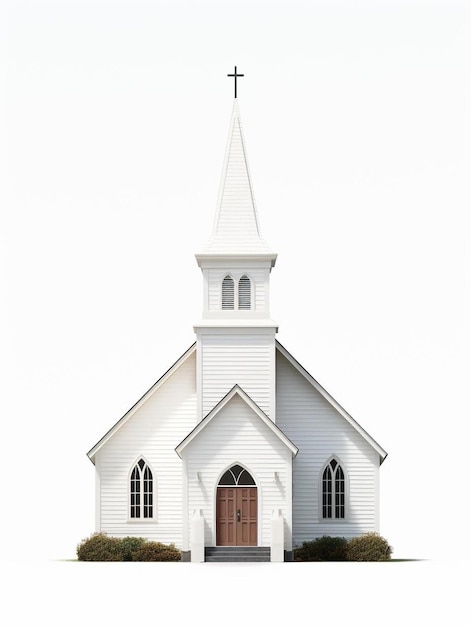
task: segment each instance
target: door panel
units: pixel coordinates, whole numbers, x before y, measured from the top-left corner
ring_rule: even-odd
[[[237,495],[236,500],[237,510],[240,511],[240,520],[236,525],[236,545],[246,546],[257,545],[257,489],[253,487],[248,488],[237,488]]]
[[[217,545],[226,546],[235,545],[236,537],[236,488],[218,488],[217,499]]]
[[[257,487],[236,487],[232,488],[224,487],[217,488],[216,542],[218,546],[257,546]]]

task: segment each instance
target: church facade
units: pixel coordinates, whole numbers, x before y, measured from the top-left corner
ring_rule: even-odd
[[[200,562],[219,550],[228,559],[244,550],[277,561],[290,560],[294,546],[324,535],[354,537],[369,531],[379,531],[379,469],[387,453],[319,384],[276,339],[277,326],[269,314],[270,276],[277,258],[261,236],[250,176],[238,105],[235,98],[212,238],[196,259],[203,275],[204,305],[201,319],[194,326],[196,341],[88,453],[96,472],[96,530],[115,536],[141,536],[180,547],[185,558]]]

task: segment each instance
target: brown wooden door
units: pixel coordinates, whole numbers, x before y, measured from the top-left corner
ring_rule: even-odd
[[[217,490],[217,511],[216,515],[217,533],[217,546],[257,546],[257,487],[219,487]]]

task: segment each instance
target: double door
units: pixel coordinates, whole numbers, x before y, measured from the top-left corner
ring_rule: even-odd
[[[216,512],[217,536],[216,541],[218,546],[257,546],[257,487],[218,487],[217,492]]]

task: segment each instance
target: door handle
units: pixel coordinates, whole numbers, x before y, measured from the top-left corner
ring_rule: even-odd
[[[241,512],[239,508],[237,511],[237,522],[240,522],[241,520]]]

